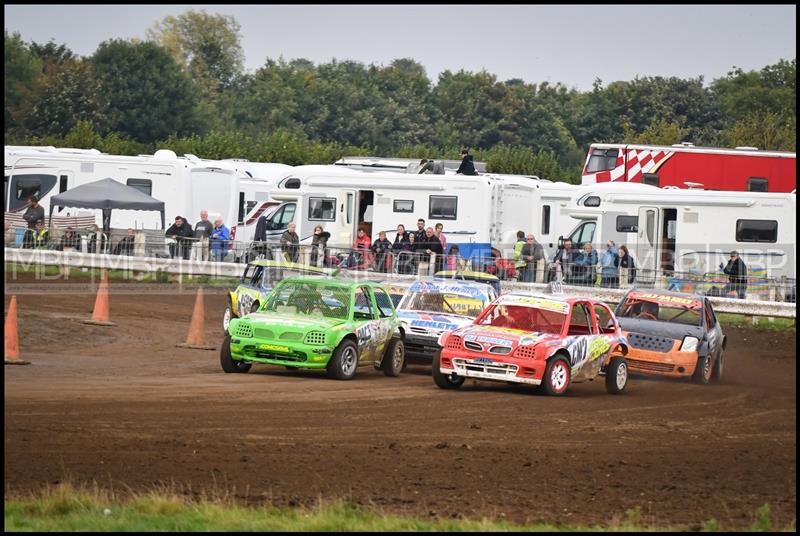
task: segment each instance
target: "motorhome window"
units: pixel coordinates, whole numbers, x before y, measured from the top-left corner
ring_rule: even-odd
[[[600,206],[601,201],[599,196],[588,196],[584,201],[584,206],[591,207],[596,207]]]
[[[642,184],[649,185],[659,187],[659,175],[652,173],[644,173],[642,176]]]
[[[283,187],[286,189],[299,189],[301,185],[301,180],[297,178],[289,178],[284,182]]]
[[[648,242],[651,247],[654,243],[655,229],[655,211],[651,210],[646,210],[646,220],[645,229],[647,237]]]
[[[586,167],[586,172],[589,173],[611,170],[615,168],[619,152],[619,149],[594,149],[592,152]]]
[[[68,176],[66,175],[61,175],[59,179],[59,193],[62,193],[66,191],[68,187]]]
[[[778,222],[774,220],[743,220],[739,219],[736,225],[736,242],[762,242],[773,243],[777,242],[777,234]]]
[[[240,225],[244,222],[245,210],[245,192],[239,192],[238,209],[238,218],[237,220]]]
[[[589,242],[591,243],[596,227],[596,222],[585,222],[572,233],[569,238],[572,241],[573,247],[580,248],[584,243]]]
[[[10,192],[11,196],[8,211],[14,211],[24,208],[27,204],[27,199],[32,195],[36,195],[40,200],[55,187],[57,180],[56,175],[46,175],[34,174],[28,175],[11,176]]]
[[[311,221],[335,221],[335,214],[336,198],[313,198],[309,198],[309,208],[308,219]]]
[[[259,201],[247,201],[246,204],[246,213],[249,213],[255,206],[258,202]]]
[[[747,181],[747,187],[748,191],[759,192],[768,192],[768,181],[766,178],[758,177],[750,177]]]
[[[616,217],[616,231],[626,233],[634,233],[638,231],[638,216],[620,215]]]
[[[429,219],[450,220],[457,220],[457,204],[458,198],[455,196],[430,196],[429,205]]]
[[[550,205],[542,205],[542,225],[541,234],[545,235],[549,234],[550,230],[550,209],[551,209]]]
[[[152,194],[152,181],[147,179],[128,178],[126,182],[127,185],[136,189],[149,196],[153,195]]]
[[[278,225],[277,229],[283,229],[287,228],[289,223],[293,222],[296,206],[297,204],[291,203],[284,206],[283,210],[280,216],[278,217],[276,222]]]
[[[413,213],[414,205],[414,200],[393,200],[393,211],[397,213]]]

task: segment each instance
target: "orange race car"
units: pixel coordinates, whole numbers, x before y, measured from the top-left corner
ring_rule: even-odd
[[[697,383],[704,384],[721,379],[723,369],[723,354],[726,343],[725,336],[708,299],[703,295],[671,292],[651,289],[635,289],[628,292],[616,308],[615,316],[628,341],[627,361],[631,373],[671,377],[690,377]]]

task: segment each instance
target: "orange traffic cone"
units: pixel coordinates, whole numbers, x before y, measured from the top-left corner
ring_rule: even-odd
[[[18,333],[17,310],[17,301],[16,296],[12,296],[9,306],[8,315],[5,322],[5,341],[4,356],[5,364],[9,364],[26,365],[30,363],[21,359],[19,352]]]
[[[91,320],[84,320],[83,323],[87,324],[107,326],[113,326],[117,325],[109,320],[108,284],[108,274],[106,269],[103,269],[100,283]]]
[[[186,342],[175,346],[184,348],[210,350],[215,350],[217,347],[206,345],[204,339],[204,304],[202,287],[198,287],[197,293],[191,322]]]

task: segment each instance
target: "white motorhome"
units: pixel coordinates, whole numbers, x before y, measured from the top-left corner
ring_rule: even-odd
[[[564,212],[579,221],[565,237],[569,237],[576,246],[587,241],[602,249],[608,240],[627,245],[639,268],[652,275],[670,271],[703,273],[719,271],[719,264],[727,262],[731,250],[737,250],[747,266],[764,266],[768,277],[796,277],[796,197],[794,193],[739,192],[668,188],[629,183],[605,183],[580,187],[574,194]]]
[[[52,196],[81,185],[108,177],[137,189],[165,203],[166,220],[170,223],[175,216],[182,215],[194,226],[201,209],[207,209],[211,220],[218,216],[234,231],[237,223],[240,175],[227,167],[189,157],[177,157],[173,151],[159,150],[154,155],[126,156],[104,154],[94,149],[87,150],[49,147],[19,147],[5,146],[5,171],[4,212],[20,212],[25,210],[29,195],[37,195],[47,215]],[[156,212],[116,210],[112,212],[111,228],[157,229],[161,227],[160,215]],[[76,210],[65,206],[54,214],[65,215]],[[95,221],[101,226],[101,215],[98,210]]]
[[[276,241],[290,222],[295,221],[302,242],[310,240],[314,225],[320,222],[331,235],[329,244],[345,248],[352,246],[358,228],[363,228],[374,239],[380,230],[387,231],[387,237],[393,241],[397,225],[402,223],[410,231],[415,231],[418,218],[426,219],[426,227],[442,222],[449,244],[459,244],[461,256],[490,256],[492,248],[503,257],[511,257],[517,231],[534,232],[547,251],[554,250],[559,235],[568,221],[561,213],[561,209],[577,186],[512,175],[414,175],[386,172],[367,173],[338,166],[310,165],[296,167],[277,184],[278,188],[270,193],[270,197],[282,203],[267,218],[267,241]]]

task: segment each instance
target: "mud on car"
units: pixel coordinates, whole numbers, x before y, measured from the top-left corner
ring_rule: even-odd
[[[503,295],[486,308],[475,320],[473,324],[442,335],[439,342],[442,347],[440,355],[434,358],[432,373],[435,384],[441,388],[449,389],[461,387],[466,378],[528,384],[541,387],[548,395],[563,395],[572,383],[590,380],[604,374],[607,392],[617,394],[625,389],[628,377],[626,359],[627,343],[620,330],[612,311],[602,302],[586,298],[568,298],[519,292]]]
[[[310,275],[327,275],[331,271],[313,266],[272,260],[256,260],[248,263],[240,279],[240,283],[235,290],[229,292],[228,305],[223,315],[223,331],[227,331],[228,326],[232,318],[242,317],[258,309],[264,302],[268,294],[277,283],[287,277]]]
[[[402,328],[388,293],[375,283],[343,281],[330,278],[310,277],[286,278],[278,283],[258,310],[242,318],[232,318],[221,348],[220,359],[221,367],[225,373],[247,373],[254,363],[280,365],[290,368],[325,369],[330,377],[345,380],[353,378],[360,366],[372,365],[389,376],[397,376],[402,370],[405,358]]]
[[[691,378],[701,385],[718,381],[722,378],[726,340],[721,326],[708,299],[703,295],[647,289],[643,290],[633,289],[626,294],[616,308],[616,317],[629,343],[628,362],[631,373],[677,378]]]

